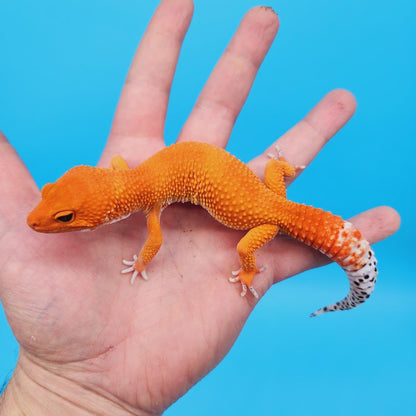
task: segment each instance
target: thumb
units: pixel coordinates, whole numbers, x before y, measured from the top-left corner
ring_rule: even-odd
[[[26,216],[33,207],[39,197],[39,191],[31,175],[13,147],[8,141],[2,132],[0,132],[0,236],[4,236],[9,229],[25,223]]]

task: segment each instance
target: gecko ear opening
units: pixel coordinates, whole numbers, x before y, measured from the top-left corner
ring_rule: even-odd
[[[62,211],[56,214],[55,214],[54,218],[59,222],[65,223],[69,223],[73,221],[75,217],[75,213],[72,211]]]

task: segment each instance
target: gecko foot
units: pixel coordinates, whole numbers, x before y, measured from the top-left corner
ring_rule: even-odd
[[[122,260],[122,263],[127,266],[129,266],[129,267],[122,270],[121,271],[122,274],[133,273],[130,282],[132,285],[139,274],[144,280],[148,280],[149,278],[145,270],[143,270],[139,272],[136,268],[135,266],[138,258],[137,255],[133,255],[133,260]]]
[[[263,266],[259,269],[249,273],[247,272],[243,272],[241,269],[234,271],[231,272],[232,276],[228,278],[230,282],[233,283],[241,282],[242,287],[242,291],[240,294],[243,298],[247,293],[247,289],[251,292],[253,296],[258,300],[259,296],[257,292],[252,285],[247,283],[249,280],[251,284],[251,282],[253,277],[255,273],[259,273],[263,271],[267,268],[267,264]],[[250,276],[247,280],[246,275]]]
[[[277,154],[277,158],[275,154],[271,153],[267,153],[267,156],[273,159],[275,159],[280,160],[283,156],[282,152],[278,144],[274,144],[276,145],[274,146]]]
[[[283,155],[283,153],[278,144],[275,144],[275,150],[276,148],[277,157],[275,154],[271,153],[267,153],[267,156],[273,159],[280,161],[287,162]],[[291,165],[296,170],[304,170],[306,167],[306,165],[299,165],[295,166]]]

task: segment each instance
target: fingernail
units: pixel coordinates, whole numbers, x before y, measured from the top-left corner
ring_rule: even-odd
[[[271,6],[259,6],[265,10],[269,11],[275,14],[275,15],[279,15],[278,14]]]

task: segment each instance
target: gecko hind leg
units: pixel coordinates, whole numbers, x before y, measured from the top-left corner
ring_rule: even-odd
[[[271,190],[275,193],[282,197],[286,198],[286,189],[285,178],[287,178],[295,176],[297,170],[306,168],[303,166],[293,166],[282,156],[282,152],[278,145],[275,145],[277,156],[271,153],[266,154],[271,158],[266,165],[264,175],[264,184]]]
[[[265,269],[265,267],[258,269],[255,264],[256,262],[254,252],[259,248],[272,239],[278,233],[278,226],[274,224],[263,224],[249,230],[239,242],[237,246],[237,251],[240,259],[241,269],[237,271],[232,272],[233,277],[229,278],[230,282],[240,282],[242,286],[241,296],[245,296],[248,288],[254,297],[258,298],[258,295],[252,284],[255,275]]]
[[[271,152],[267,153],[267,156],[272,159],[279,161],[286,162],[288,165],[296,170],[302,170],[306,168],[306,165],[292,165],[288,162],[287,161],[283,155],[283,153],[279,145],[276,143],[274,147],[276,151],[277,155],[277,156]],[[293,175],[288,175],[291,176]]]

